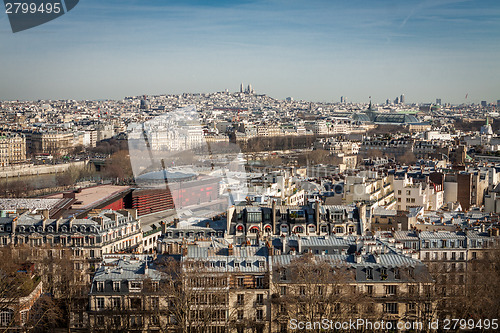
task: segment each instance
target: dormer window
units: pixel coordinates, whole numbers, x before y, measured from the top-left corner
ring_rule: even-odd
[[[399,268],[395,268],[394,271],[394,275],[395,279],[401,279],[401,276]]]
[[[387,278],[387,269],[385,268],[381,268],[380,270],[381,280],[386,280]]]
[[[67,232],[68,230],[66,226],[62,226],[61,228],[61,232]]]
[[[103,292],[104,290],[104,282],[98,282],[96,283],[97,291],[99,292]]]
[[[86,232],[86,227],[85,226],[81,226],[80,229],[81,232]]]
[[[41,226],[40,225],[37,229],[37,230],[39,233],[43,232],[43,227]]]
[[[133,290],[140,290],[142,287],[142,283],[138,281],[131,281],[130,284],[130,289]]]
[[[246,263],[246,267],[251,267],[252,265],[252,263],[248,261]]]
[[[366,271],[366,279],[371,280],[373,279],[373,272],[372,268],[367,268]]]
[[[30,232],[35,232],[35,227],[33,226],[31,227],[30,228]]]
[[[234,267],[239,268],[240,267],[240,263],[236,261],[234,263]]]

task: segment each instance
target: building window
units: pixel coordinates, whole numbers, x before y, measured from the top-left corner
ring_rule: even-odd
[[[96,307],[99,311],[99,309],[104,309],[104,301],[105,299],[101,297],[97,297],[99,298],[96,298]]]
[[[398,303],[385,303],[384,306],[384,311],[385,313],[394,314],[398,314]]]
[[[113,281],[113,291],[118,292],[120,291],[120,283],[119,281],[115,281],[114,283]]]
[[[244,285],[244,278],[242,277],[238,277],[237,279],[237,283],[238,287],[243,287]]]
[[[104,290],[104,282],[97,282],[97,291],[99,292],[103,292]]]
[[[152,297],[151,300],[151,308],[155,310],[158,310],[159,308],[159,297]]]
[[[140,310],[142,307],[142,300],[139,298],[131,298],[130,301],[130,307],[131,309]]]
[[[263,288],[264,286],[264,277],[256,277],[256,288]]]
[[[287,287],[285,286],[281,286],[280,289],[280,293],[282,296],[287,295]]]
[[[130,289],[141,289],[142,285],[142,283],[140,282],[135,281],[131,281],[130,284]]]
[[[401,279],[400,269],[399,268],[395,268],[394,271],[394,275],[395,279]]]
[[[374,291],[374,289],[372,285],[367,285],[367,294],[372,295]]]
[[[104,316],[97,316],[96,319],[96,326],[98,326],[103,327],[105,323]]]
[[[300,286],[299,289],[299,294],[302,296],[306,295],[306,288],[304,286]]]
[[[257,294],[256,297],[256,301],[257,305],[263,305],[264,303],[264,295],[262,294]]]
[[[244,318],[244,310],[238,310],[237,313],[237,319],[239,320],[243,320]]]
[[[244,294],[238,294],[237,297],[237,305],[243,305],[244,303]]]
[[[366,279],[371,280],[373,279],[373,272],[372,268],[367,268],[366,271]]]
[[[114,309],[120,309],[121,305],[121,299],[119,298],[112,298],[112,305]]]
[[[416,304],[414,303],[407,303],[407,307],[406,312],[409,314],[415,314],[416,312]]]
[[[386,295],[396,295],[397,286],[395,285],[388,285],[386,286],[385,287],[385,291]]]
[[[257,309],[256,312],[256,319],[259,320],[263,320],[263,310],[261,309]]]
[[[9,326],[13,319],[13,311],[9,310],[5,311],[0,312],[0,326],[7,327]]]
[[[387,269],[385,268],[381,268],[380,271],[381,280],[386,280],[387,278]]]

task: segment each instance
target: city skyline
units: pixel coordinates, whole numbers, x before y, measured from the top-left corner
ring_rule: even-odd
[[[256,91],[280,99],[290,96],[296,99],[324,102],[338,102],[343,95],[351,102],[368,102],[371,95],[373,103],[381,103],[405,93],[406,103],[430,103],[438,99],[451,104],[494,102],[499,99],[496,77],[500,74],[500,69],[497,63],[500,37],[500,5],[493,1],[384,1],[374,4],[367,1],[342,2],[302,1],[171,1],[166,4],[156,0],[100,3],[87,0],[63,17],[28,31],[11,34],[6,14],[0,15],[0,42],[4,64],[0,84],[0,100],[75,99],[115,99],[143,94],[176,94],[186,92],[238,91],[240,82],[251,83]]]

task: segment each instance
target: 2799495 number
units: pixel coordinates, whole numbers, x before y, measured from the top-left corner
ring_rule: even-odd
[[[463,329],[463,330],[467,329],[472,330],[476,329],[481,330],[496,330],[499,328],[498,319],[485,319],[481,320],[481,319],[477,320],[471,319],[443,319],[443,330],[452,330]]]
[[[7,14],[20,14],[18,13],[26,14],[30,13],[32,14],[39,13],[43,13],[52,14],[50,13],[59,14],[61,11],[61,3],[51,3],[49,2],[38,5],[36,3],[18,2],[14,2],[12,3],[6,3],[5,5]]]

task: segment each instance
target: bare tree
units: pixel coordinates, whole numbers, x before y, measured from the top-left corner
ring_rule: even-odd
[[[156,265],[156,266],[169,277],[162,284],[161,289],[161,293],[168,295],[169,309],[169,318],[171,327],[179,332],[205,332],[209,331],[215,327],[228,327],[231,320],[231,314],[229,310],[229,278],[227,272],[216,272],[206,267],[204,262],[193,261],[180,263],[170,258]]]
[[[274,317],[275,325],[286,325],[292,317],[307,322],[320,322],[324,319],[333,320],[338,320],[356,317],[358,313],[364,311],[369,298],[363,293],[359,291],[355,279],[355,272],[348,266],[338,263],[328,261],[321,257],[305,254],[293,260],[289,265],[276,267],[274,273],[274,290],[271,290],[275,316]],[[316,331],[322,331],[319,327]]]

